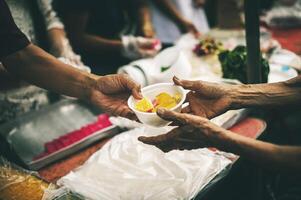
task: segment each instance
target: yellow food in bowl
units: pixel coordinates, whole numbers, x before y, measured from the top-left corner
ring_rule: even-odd
[[[176,94],[173,96],[165,92],[163,92],[159,94],[151,101],[148,99],[144,97],[142,100],[138,101],[135,105],[135,109],[142,112],[147,112],[152,113],[156,112],[158,108],[163,108],[170,109],[174,107],[179,103],[181,99],[181,95],[180,94]]]

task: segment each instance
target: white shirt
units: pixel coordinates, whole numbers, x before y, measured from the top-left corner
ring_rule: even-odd
[[[155,30],[158,38],[164,43],[174,43],[182,34],[181,32],[175,23],[167,16],[163,13],[150,1],[150,7],[152,15],[152,19]],[[201,33],[205,33],[209,31],[209,27],[205,13],[203,8],[195,8],[193,4],[193,0],[171,0],[175,5],[183,16],[193,22],[196,27]]]

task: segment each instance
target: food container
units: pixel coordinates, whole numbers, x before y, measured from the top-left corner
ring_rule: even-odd
[[[174,107],[169,110],[180,112],[182,108],[182,106],[186,98],[186,93],[184,89],[171,83],[158,83],[160,84],[156,84],[145,87],[142,90],[142,95],[148,99],[155,99],[156,95],[160,93],[165,92],[173,96],[177,94],[181,94],[181,99],[179,103]],[[135,97],[131,96],[128,100],[128,104],[130,108],[134,111],[140,121],[141,122],[148,125],[152,126],[159,127],[167,126],[171,122],[161,119],[156,113],[142,112],[135,109],[135,104],[139,101],[133,98]]]
[[[176,47],[172,47],[166,49],[160,53],[153,59],[154,65],[149,72],[150,73],[150,77],[151,83],[169,82],[173,82],[172,81],[173,76],[176,76],[182,79],[186,79],[191,77],[191,73],[192,69],[191,65],[185,53],[178,48]]]

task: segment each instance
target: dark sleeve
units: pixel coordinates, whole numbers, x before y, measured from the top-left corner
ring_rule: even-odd
[[[4,0],[0,0],[0,61],[5,57],[20,50],[24,48],[31,43],[29,41],[26,37],[19,29],[16,25],[13,19],[9,9],[5,1]]]

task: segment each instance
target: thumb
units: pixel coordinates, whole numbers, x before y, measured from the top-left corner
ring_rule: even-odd
[[[131,91],[132,94],[135,99],[142,99],[143,97],[141,93],[141,86],[133,80],[127,75],[123,75],[122,78],[123,86],[124,84],[126,88]]]
[[[181,86],[185,89],[191,90],[195,91],[199,89],[200,83],[200,81],[196,81],[182,80],[175,76],[173,78],[174,83],[179,86]]]

